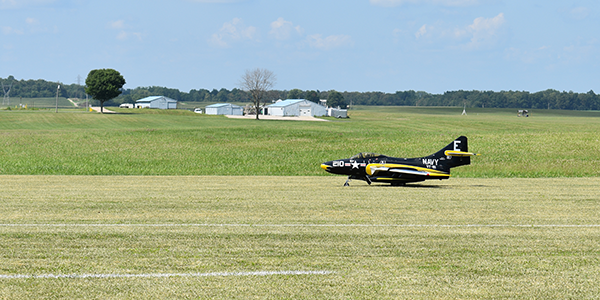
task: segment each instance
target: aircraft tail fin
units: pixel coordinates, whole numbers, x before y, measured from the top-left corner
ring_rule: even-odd
[[[434,159],[439,160],[439,166],[445,171],[449,172],[451,168],[464,165],[470,165],[470,156],[479,155],[474,153],[468,152],[468,141],[466,136],[460,136],[445,147],[434,154],[431,155],[425,158],[428,159]]]

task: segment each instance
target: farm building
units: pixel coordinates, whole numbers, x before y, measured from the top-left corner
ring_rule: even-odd
[[[243,115],[243,108],[240,106],[235,105],[228,103],[216,103],[218,104],[214,104],[206,106],[205,111],[206,114],[215,115]]]
[[[268,115],[279,116],[324,116],[327,114],[326,107],[304,99],[287,99],[289,100],[279,101],[271,105],[267,106],[267,111]]]
[[[168,109],[177,109],[177,100],[162,96],[151,96],[141,99],[137,100],[135,107],[138,108],[147,108]]]

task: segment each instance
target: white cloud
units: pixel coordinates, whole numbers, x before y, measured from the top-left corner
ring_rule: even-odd
[[[39,24],[39,21],[37,19],[31,18],[26,18],[26,23],[30,25],[35,25]]]
[[[281,17],[275,21],[271,23],[271,30],[269,34],[275,38],[279,40],[286,40],[290,38],[294,32],[299,35],[303,35],[303,29],[299,26],[294,26],[292,22],[285,20]]]
[[[20,29],[15,29],[11,27],[7,26],[2,26],[1,28],[2,32],[4,35],[8,35],[15,34],[20,35],[24,33],[24,31]]]
[[[123,31],[120,31],[116,37],[119,40],[125,40],[129,37],[128,36],[127,32]]]
[[[392,7],[399,6],[405,4],[430,4],[446,6],[469,6],[478,4],[480,0],[369,0],[372,5],[386,7]]]
[[[142,34],[138,32],[128,31],[129,26],[126,25],[124,20],[116,20],[118,21],[113,21],[108,23],[108,27],[111,29],[118,30],[118,32],[116,36],[116,39],[123,41],[128,40],[133,37],[141,41],[142,39]]]
[[[478,48],[482,46],[490,45],[495,43],[498,37],[498,32],[500,28],[504,25],[505,21],[504,15],[505,14],[501,13],[493,18],[488,19],[481,17],[475,19],[473,23],[467,27],[468,32],[472,35],[471,40],[468,47]]]
[[[13,0],[0,0],[0,9],[3,9],[16,8],[18,4],[17,1]]]
[[[25,22],[27,24],[26,29],[20,28],[16,28],[9,26],[4,26],[0,27],[0,30],[3,34],[8,35],[16,34],[17,35],[37,33],[43,32],[47,32],[47,29],[38,26],[40,22],[37,19],[33,18],[27,18],[26,17]]]
[[[307,45],[312,48],[323,50],[331,50],[335,48],[345,47],[354,45],[350,35],[330,35],[325,37],[321,34],[310,34],[298,44],[295,45],[298,47],[302,47]],[[304,29],[300,26],[296,26],[291,22],[279,17],[278,19],[270,24],[271,29],[269,33],[270,36],[278,40],[283,41],[291,39],[295,37],[299,37],[304,35]]]
[[[307,41],[310,46],[314,48],[325,50],[329,50],[340,47],[349,46],[353,45],[353,42],[350,36],[346,35],[331,35],[324,38],[319,34],[315,34],[307,37]]]
[[[237,3],[244,2],[247,0],[189,0],[190,2],[203,3],[218,3],[216,4],[223,3]]]
[[[392,35],[397,38],[398,37],[399,37],[406,31],[398,28],[397,28],[392,31]]]
[[[256,27],[250,26],[245,26],[241,18],[235,18],[230,22],[226,22],[218,32],[212,35],[211,39],[208,41],[213,45],[219,47],[225,48],[230,47],[232,43],[247,40],[257,40],[258,35]]]
[[[116,38],[123,41],[127,40],[133,37],[140,41],[142,40],[142,34],[137,32],[129,32],[122,30],[117,34]]]
[[[7,9],[11,9],[28,8],[37,6],[42,5],[50,4],[55,2],[55,0],[0,0],[0,10]]]
[[[457,27],[453,28],[444,24],[436,24],[436,26],[425,24],[418,29],[415,33],[416,39],[438,42],[443,40],[450,41],[450,43],[464,43],[459,47],[464,47],[471,50],[494,46],[501,36],[503,26],[506,21],[502,12],[493,18],[488,18],[480,17],[475,19],[472,24],[464,27]]]
[[[570,17],[576,20],[582,20],[586,18],[589,14],[590,10],[588,8],[584,7],[577,7],[569,11],[569,17]]]
[[[417,39],[426,35],[428,30],[427,31],[427,26],[426,24],[422,26],[415,34],[415,36]]]
[[[124,28],[124,21],[122,20],[119,20],[109,23],[109,27],[113,29],[120,29]]]

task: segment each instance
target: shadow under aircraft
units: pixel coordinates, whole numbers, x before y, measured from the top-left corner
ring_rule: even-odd
[[[350,181],[353,179],[366,181],[369,184],[376,182],[390,183],[392,185],[404,185],[411,182],[417,182],[434,179],[442,180],[450,178],[450,169],[456,167],[470,164],[470,157],[475,156],[480,154],[468,152],[468,144],[467,137],[461,136],[453,141],[445,147],[432,155],[418,158],[397,158],[374,153],[360,153],[350,158],[330,161],[321,164],[321,168],[332,174],[347,175],[348,179],[343,186],[348,186]]]

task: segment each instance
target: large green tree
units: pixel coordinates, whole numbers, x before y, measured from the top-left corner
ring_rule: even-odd
[[[289,91],[287,95],[287,99],[302,99],[303,97],[303,92],[299,89],[293,89]]]
[[[113,69],[97,69],[95,70],[91,70],[88,75],[85,82],[86,83],[85,92],[101,103],[101,111],[103,114],[103,103],[120,95],[122,91],[122,87],[126,82],[122,75],[117,71]]]
[[[313,90],[310,90],[306,92],[305,99],[312,102],[317,103],[319,103],[319,99],[320,100],[318,92]]]
[[[331,107],[335,107],[346,108],[346,102],[343,95],[339,92],[333,90],[329,92],[327,100],[327,105]]]

